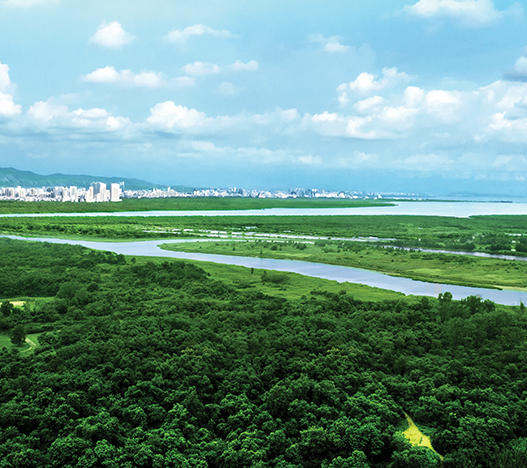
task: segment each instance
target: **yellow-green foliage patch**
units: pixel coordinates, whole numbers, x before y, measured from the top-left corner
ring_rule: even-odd
[[[429,437],[422,433],[412,420],[409,415],[405,413],[406,419],[409,427],[404,431],[403,430],[403,435],[407,438],[410,443],[415,446],[427,447],[436,453],[440,456],[441,460],[443,460],[443,456],[442,456],[432,447],[431,441]]]

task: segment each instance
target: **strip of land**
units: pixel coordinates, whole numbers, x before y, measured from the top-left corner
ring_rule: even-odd
[[[375,247],[364,243],[348,242],[304,242],[282,241],[219,241],[217,242],[198,242],[170,244],[161,245],[163,249],[175,251],[225,255],[297,260],[359,268],[376,271],[394,276],[400,276],[422,281],[475,287],[523,290],[527,288],[527,262],[475,257],[452,254],[444,254]]]

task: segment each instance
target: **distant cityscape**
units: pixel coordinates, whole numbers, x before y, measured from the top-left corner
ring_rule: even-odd
[[[84,202],[88,203],[101,202],[117,202],[124,198],[163,198],[186,197],[235,197],[258,198],[323,198],[346,199],[379,199],[383,196],[378,193],[368,193],[352,191],[331,191],[299,188],[287,190],[248,190],[240,188],[212,188],[178,191],[170,188],[146,190],[126,190],[124,182],[107,184],[100,182],[92,182],[90,187],[64,186],[38,187],[28,188],[19,186],[15,187],[0,187],[0,200],[39,201],[74,202]],[[393,196],[409,197],[414,194],[389,194]]]

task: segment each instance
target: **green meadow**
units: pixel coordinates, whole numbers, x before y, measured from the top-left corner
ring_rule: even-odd
[[[334,199],[328,198],[307,199],[303,198],[295,199],[261,198],[205,197],[178,197],[174,198],[145,198],[123,199],[119,202],[111,203],[83,203],[44,201],[40,202],[31,202],[4,200],[0,201],[0,213],[74,213],[97,212],[155,211],[214,210],[254,210],[274,208],[338,208],[382,206],[390,206],[390,201],[376,200]]]
[[[432,253],[391,248],[378,247],[359,242],[317,241],[313,242],[283,241],[219,241],[217,242],[200,242],[169,244],[164,244],[163,248],[169,250],[187,252],[296,260],[345,266],[372,270],[396,276],[402,276],[423,281],[491,288],[505,288],[522,289],[527,288],[527,262],[477,257],[455,254]]]

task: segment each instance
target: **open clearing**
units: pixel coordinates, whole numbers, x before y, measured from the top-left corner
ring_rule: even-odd
[[[3,346],[8,349],[12,349],[12,348],[16,349],[20,352],[25,354],[27,353],[31,353],[39,346],[38,337],[41,333],[36,333],[32,334],[28,334],[26,337],[25,342],[22,346],[14,347],[9,336],[4,334],[0,334],[0,350]]]
[[[426,447],[430,449],[439,455],[440,459],[443,460],[443,456],[441,456],[438,452],[434,450],[429,437],[422,433],[412,420],[408,414],[404,413],[409,427],[402,433],[409,441],[412,445]]]

